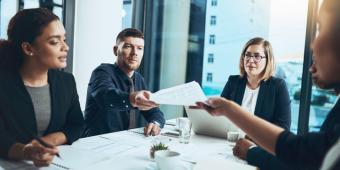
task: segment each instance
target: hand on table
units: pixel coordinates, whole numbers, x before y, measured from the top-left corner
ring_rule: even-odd
[[[145,128],[144,126],[144,135],[147,136],[151,136],[149,135],[155,136],[160,134],[161,130],[161,128],[159,127],[160,126],[154,123],[149,123],[148,126],[147,124]]]
[[[233,155],[234,155],[243,160],[246,160],[247,158],[247,153],[250,147],[253,146],[257,146],[254,143],[247,139],[243,138],[241,139],[239,139],[236,143],[236,144],[233,149]]]

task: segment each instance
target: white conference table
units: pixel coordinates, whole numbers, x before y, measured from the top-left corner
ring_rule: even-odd
[[[63,146],[59,148],[62,159],[55,158],[54,164],[48,167],[40,168],[34,167],[31,162],[15,162],[0,160],[0,169],[11,169],[15,170],[22,169],[58,169],[105,170],[113,169],[122,170],[158,170],[156,162],[150,158],[149,153],[150,148],[154,143],[162,142],[169,146],[170,150],[173,150],[181,154],[181,165],[173,168],[177,170],[185,169],[234,169],[253,170],[257,168],[248,165],[243,161],[237,158],[232,155],[232,146],[233,144],[224,139],[192,134],[189,144],[185,144],[179,143],[178,138],[161,135],[146,137],[142,134],[142,128],[112,133],[85,138],[80,139],[70,146]],[[169,131],[176,132],[174,125],[166,125],[162,130],[162,133]],[[166,122],[172,124],[173,120]],[[56,165],[62,165],[63,167]]]

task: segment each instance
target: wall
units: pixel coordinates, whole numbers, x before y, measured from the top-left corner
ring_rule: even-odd
[[[121,29],[122,17],[121,18],[122,5],[122,1],[118,0],[76,0],[75,19],[75,25],[74,46],[73,71],[76,81],[82,110],[84,111],[86,99],[87,87],[92,71],[101,63],[114,63],[115,57],[112,51],[116,36]]]

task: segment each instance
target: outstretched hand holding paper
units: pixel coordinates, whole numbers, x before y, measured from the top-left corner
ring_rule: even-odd
[[[177,105],[182,105],[187,106],[196,105],[195,103],[198,101],[204,102],[203,101],[207,100],[207,99],[200,86],[197,82],[193,81],[192,82],[172,87],[165,89],[160,90],[150,95],[150,100],[153,101],[158,104]]]

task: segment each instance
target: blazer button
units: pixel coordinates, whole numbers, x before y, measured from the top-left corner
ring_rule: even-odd
[[[123,100],[123,103],[125,103],[125,100]]]
[[[110,107],[113,107],[113,104],[110,104]]]

